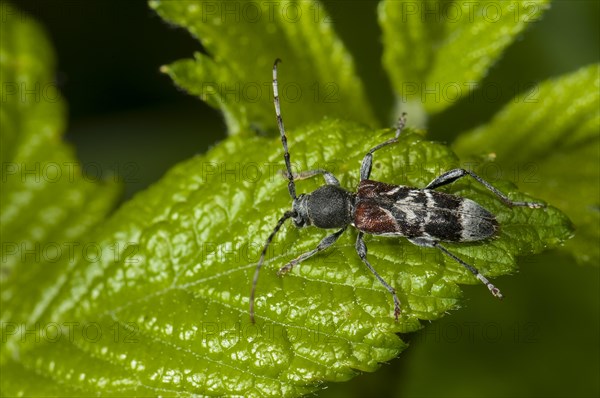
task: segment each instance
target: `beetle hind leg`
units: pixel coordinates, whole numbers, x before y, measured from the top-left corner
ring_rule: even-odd
[[[513,207],[518,207],[541,208],[545,207],[546,205],[542,203],[532,202],[525,202],[513,201],[504,194],[482,178],[473,172],[463,169],[453,169],[439,176],[427,185],[424,189],[434,189],[441,186],[449,184],[465,176],[470,176],[496,195],[499,199],[507,205]]]
[[[453,259],[462,265],[466,268],[480,281],[486,286],[492,295],[500,299],[504,298],[499,289],[494,285],[484,276],[480,273],[478,269],[468,264],[462,260],[442,246],[437,242],[436,242],[434,247],[438,248],[440,250],[445,254]]]
[[[485,276],[480,273],[478,269],[471,265],[465,262],[461,259],[452,253],[438,242],[434,240],[426,238],[409,238],[408,240],[412,243],[419,246],[424,247],[430,247],[439,249],[443,253],[454,260],[460,264],[468,270],[480,281],[486,286],[493,296],[494,296],[502,300],[503,296],[499,289],[488,280]]]

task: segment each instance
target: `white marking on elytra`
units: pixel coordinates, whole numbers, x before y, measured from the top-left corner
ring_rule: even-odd
[[[414,223],[419,221],[419,216],[413,211],[421,206],[415,206],[415,200],[421,193],[421,191],[412,191],[414,192],[409,192],[406,198],[396,201],[393,206],[404,214],[405,214],[407,223]]]
[[[424,191],[426,199],[426,208],[428,209],[435,208],[436,204],[432,194],[430,193],[432,192]],[[433,213],[429,211],[427,211],[425,216],[424,225],[428,225],[431,221],[431,217]]]
[[[384,193],[386,195],[391,196],[395,194],[403,188],[400,186],[397,187],[389,191]]]

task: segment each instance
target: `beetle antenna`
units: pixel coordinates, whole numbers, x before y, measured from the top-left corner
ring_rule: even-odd
[[[291,198],[296,200],[296,193],[295,184],[290,161],[290,155],[288,150],[287,141],[283,120],[281,115],[279,95],[278,91],[277,68],[278,63],[282,61],[278,58],[274,61],[273,70],[273,83],[274,103],[277,121],[282,143],[284,150],[284,158],[286,165],[288,180],[288,188]]]
[[[254,322],[254,305],[255,291],[258,280],[259,272],[263,264],[264,260],[268,247],[276,234],[280,229],[284,222],[289,218],[296,216],[296,213],[293,211],[287,211],[278,221],[275,227],[272,232],[269,236],[261,253],[260,259],[257,264],[253,280],[252,285],[251,293],[249,301],[249,309],[250,319],[253,324]]]

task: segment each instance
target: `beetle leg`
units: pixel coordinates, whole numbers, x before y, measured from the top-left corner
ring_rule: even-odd
[[[304,253],[295,259],[291,261],[280,269],[277,274],[281,276],[288,272],[296,265],[309,258],[315,254],[321,251],[326,249],[336,242],[339,237],[340,237],[347,227],[344,227],[338,231],[326,237],[320,242],[316,248],[308,252]]]
[[[394,304],[394,316],[397,322],[400,312],[400,302],[396,294],[395,289],[388,284],[377,272],[372,266],[367,259],[367,248],[364,242],[363,237],[363,232],[359,232],[357,238],[356,245],[356,249],[358,254],[361,259],[378,280],[388,291],[392,295]]]
[[[545,207],[545,204],[533,202],[523,202],[513,201],[504,194],[482,178],[473,172],[463,169],[453,169],[439,176],[427,185],[424,189],[434,189],[441,186],[449,184],[465,176],[470,176],[496,195],[499,199],[507,205],[512,207],[519,206],[533,208],[540,208]]]
[[[372,167],[373,153],[378,150],[388,145],[398,142],[398,139],[406,123],[406,113],[403,113],[398,121],[395,137],[384,142],[372,148],[364,157],[361,165],[360,172],[360,181],[369,179]]]
[[[439,249],[443,253],[451,258],[456,261],[468,270],[479,280],[486,285],[490,292],[497,298],[502,299],[503,296],[499,289],[492,284],[487,278],[480,273],[478,269],[462,260],[436,241],[431,239],[425,238],[409,238],[408,240],[412,243],[419,246],[424,247],[433,247]]]

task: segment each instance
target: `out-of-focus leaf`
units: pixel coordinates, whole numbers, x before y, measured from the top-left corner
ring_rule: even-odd
[[[223,111],[229,134],[250,133],[254,130],[276,130],[276,122],[273,114],[271,69],[275,58],[283,59],[287,73],[279,80],[281,101],[294,104],[285,110],[287,123],[296,126],[321,120],[325,115],[374,125],[374,117],[360,80],[357,76],[351,56],[335,33],[328,14],[320,2],[314,1],[255,2],[251,1],[171,1],[151,0],[150,5],[162,18],[185,28],[200,41],[209,55],[196,53],[193,59],[183,59],[163,68],[181,88],[201,98],[210,105]]]
[[[0,128],[2,175],[2,188],[0,194],[0,233],[2,241],[2,254],[0,284],[1,290],[1,321],[16,324],[35,318],[34,307],[46,299],[48,292],[59,288],[77,252],[81,252],[86,243],[81,238],[112,209],[120,190],[118,185],[109,181],[100,181],[96,176],[84,176],[71,147],[61,139],[65,129],[66,108],[54,81],[54,53],[41,28],[29,17],[6,3],[1,3],[2,13],[0,52],[0,66],[1,86]],[[7,353],[3,348],[2,357]]]
[[[379,20],[383,32],[384,50],[383,64],[392,80],[394,89],[398,97],[399,107],[413,115],[437,113],[469,94],[486,74],[488,70],[501,56],[504,49],[510,45],[529,24],[539,19],[549,3],[545,0],[537,1],[454,1],[438,0],[417,2],[408,0],[383,0],[379,8]]]

